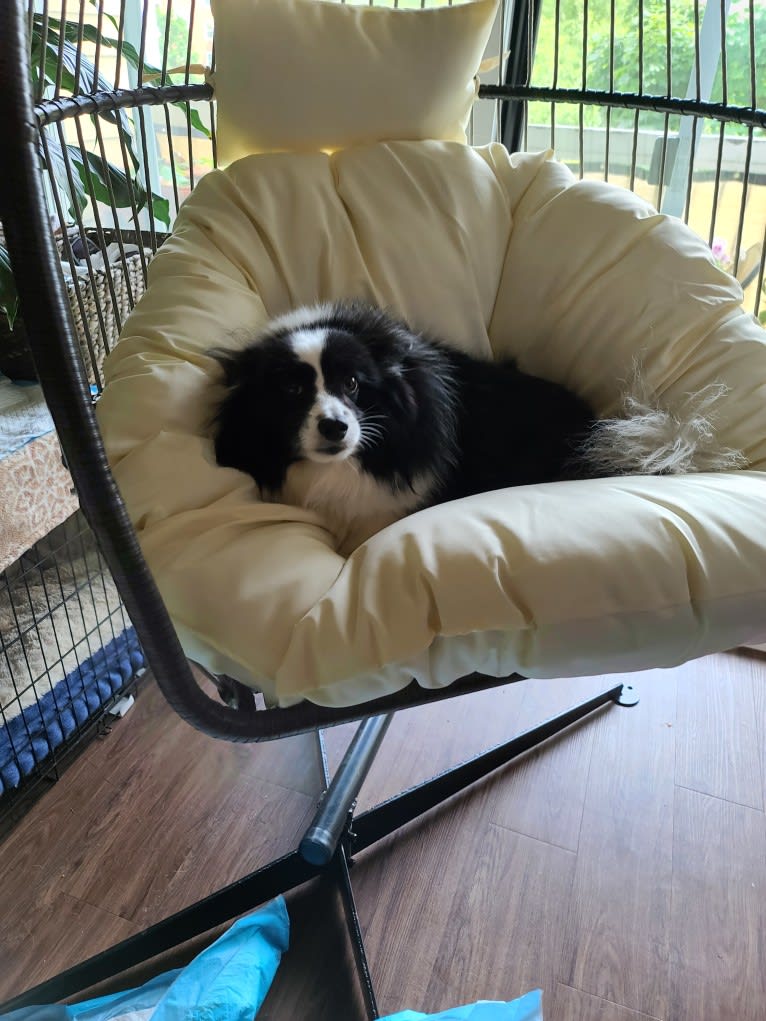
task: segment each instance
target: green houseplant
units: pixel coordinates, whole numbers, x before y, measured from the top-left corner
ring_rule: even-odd
[[[103,202],[117,209],[135,206],[136,212],[149,207],[152,218],[169,228],[170,206],[168,200],[147,188],[141,183],[133,122],[126,110],[106,110],[90,116],[102,118],[115,127],[118,133],[128,172],[105,159],[102,151],[62,143],[61,136],[48,129],[40,145],[40,162],[54,180],[59,197],[58,210],[70,224],[79,220],[90,202]],[[44,95],[57,85],[65,94],[90,93],[101,90],[110,91],[112,86],[81,51],[82,42],[95,43],[103,49],[119,50],[124,60],[135,68],[142,67],[145,79],[159,78],[162,72],[141,60],[133,45],[104,33],[94,26],[34,14],[30,27],[30,56],[28,70],[34,96]],[[13,378],[30,378],[34,371],[27,350],[18,294],[9,257],[0,232],[0,370]],[[192,128],[210,135],[197,112],[179,103]],[[104,13],[118,36],[120,30],[115,20]]]

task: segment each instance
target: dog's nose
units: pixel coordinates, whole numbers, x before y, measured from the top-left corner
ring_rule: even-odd
[[[341,420],[333,418],[323,418],[318,421],[317,427],[319,432],[322,437],[332,442],[338,442],[344,437],[347,431],[348,427],[347,423]]]

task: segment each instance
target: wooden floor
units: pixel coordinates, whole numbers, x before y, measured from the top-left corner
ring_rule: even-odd
[[[382,1015],[407,1008],[430,1012],[478,999],[509,999],[540,986],[547,1021],[762,1021],[766,1015],[766,658],[744,653],[715,656],[671,671],[655,671],[628,678],[640,688],[641,704],[633,709],[611,707],[357,858],[352,876]],[[232,881],[292,847],[312,813],[318,793],[315,740],[310,735],[261,746],[229,746],[201,737],[171,715],[150,683],[108,737],[95,741],[0,845],[0,999],[6,998]],[[404,713],[394,720],[361,798],[363,808],[606,687],[612,677],[559,681],[530,681]],[[346,971],[349,953],[334,892],[319,882],[291,895],[292,944],[260,1016],[269,1021],[353,1021],[363,1017],[358,991]],[[327,733],[330,760],[337,762],[349,737],[350,727]],[[125,977],[133,984],[150,969]]]

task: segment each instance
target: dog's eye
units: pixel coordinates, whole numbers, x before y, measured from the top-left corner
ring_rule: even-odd
[[[353,396],[359,391],[359,386],[357,378],[354,375],[347,377],[343,384],[345,392],[351,396]]]
[[[304,384],[288,382],[283,385],[283,389],[286,394],[292,396],[300,396],[305,390]]]

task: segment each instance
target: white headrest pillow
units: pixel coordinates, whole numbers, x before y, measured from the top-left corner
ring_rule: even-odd
[[[400,139],[435,139],[465,141],[465,130],[477,88],[475,79],[496,14],[498,0],[479,0],[447,6],[412,9],[359,6],[316,0],[214,0],[216,72],[212,78],[217,102],[218,158],[222,166],[251,153],[290,150],[333,150],[361,142]]]

